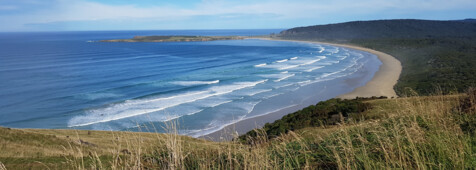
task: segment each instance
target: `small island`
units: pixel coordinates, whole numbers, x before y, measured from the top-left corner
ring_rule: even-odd
[[[242,36],[135,36],[131,39],[123,39],[103,40],[99,41],[102,42],[185,42],[202,41],[206,41],[227,40],[240,40],[246,38]]]

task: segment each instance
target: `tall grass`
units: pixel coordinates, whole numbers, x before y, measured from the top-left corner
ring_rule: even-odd
[[[6,169],[5,165],[1,162],[0,163],[0,170],[6,170]]]
[[[449,99],[445,97],[422,97],[418,98],[397,99],[393,101],[395,106],[399,109],[387,115],[387,117],[376,122],[368,123],[363,122],[357,126],[350,126],[342,125],[337,132],[320,144],[324,147],[329,148],[339,169],[381,169],[385,168],[422,169],[461,169],[472,168],[465,163],[475,156],[475,150],[471,148],[469,141],[473,136],[463,133],[459,125],[454,119],[454,109],[453,105],[460,100],[454,99]]]
[[[466,95],[417,97],[367,101],[375,107],[361,115],[360,119],[348,119],[335,126],[309,128],[285,134],[270,140],[264,130],[256,130],[258,137],[250,139],[250,143],[242,143],[234,141],[213,142],[185,137],[178,135],[178,122],[167,122],[165,128],[168,133],[156,135],[156,139],[145,138],[139,133],[114,132],[114,147],[106,153],[99,153],[84,145],[72,144],[64,148],[68,159],[67,165],[74,169],[470,169],[476,167],[476,139],[475,130],[476,118],[475,114],[476,96],[470,93]]]

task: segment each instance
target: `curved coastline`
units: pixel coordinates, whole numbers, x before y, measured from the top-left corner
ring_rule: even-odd
[[[293,40],[288,40],[269,38],[258,38],[263,40],[286,41],[302,42],[311,43],[329,45],[348,48],[368,52],[373,54],[377,56],[382,63],[379,69],[375,74],[373,78],[363,86],[356,88],[352,92],[340,95],[335,98],[352,99],[358,97],[386,96],[390,98],[391,97],[398,97],[396,93],[393,88],[397,82],[402,70],[401,62],[394,57],[388,54],[375,50],[354,45],[346,44],[340,44],[324,42],[315,41]]]
[[[313,41],[289,40],[276,39],[268,38],[260,38],[265,40],[286,41],[290,41],[311,43],[322,44],[354,49],[371,53],[377,56],[382,63],[379,69],[375,74],[373,78],[363,86],[355,89],[352,92],[337,96],[337,98],[348,99],[352,99],[358,97],[386,96],[389,97],[398,97],[395,92],[393,88],[397,82],[401,73],[402,69],[401,63],[394,57],[388,54],[378,51],[354,45],[344,44],[329,43],[325,42]]]
[[[371,53],[377,56],[382,63],[378,70],[370,81],[369,81],[363,86],[355,88],[352,92],[337,96],[336,98],[349,99],[360,97],[385,96],[390,97],[398,97],[393,88],[397,82],[402,69],[401,62],[392,56],[379,51],[353,45],[328,43],[324,42],[311,41],[289,40],[266,38],[258,38],[265,40],[284,41],[288,41],[312,43],[329,45],[354,49]],[[216,141],[230,140],[239,133],[239,134],[244,133],[256,127],[260,127],[267,123],[281,118],[281,117],[290,113],[297,108],[288,108],[290,109],[285,109],[275,112],[242,120],[226,126],[221,130],[199,137],[200,138]]]

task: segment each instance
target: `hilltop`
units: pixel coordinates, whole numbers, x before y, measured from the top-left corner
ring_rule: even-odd
[[[321,25],[294,28],[284,31],[272,37],[277,39],[317,41],[324,42],[348,44],[372,49],[389,54],[397,58],[401,62],[403,69],[395,89],[399,96],[415,94],[428,95],[434,88],[439,88],[445,93],[459,93],[476,84],[476,77],[472,75],[476,72],[476,24],[472,18],[467,20],[449,21],[407,20],[388,20],[366,21],[359,21],[335,24]]]
[[[358,39],[408,38],[412,39],[423,38],[461,37],[476,37],[476,23],[471,19],[455,21],[442,21],[420,20],[408,19],[406,20],[386,20],[364,21],[358,21],[334,24],[320,25],[294,28],[283,31],[279,34],[280,37],[285,38],[298,39],[321,40],[340,41],[347,42]]]

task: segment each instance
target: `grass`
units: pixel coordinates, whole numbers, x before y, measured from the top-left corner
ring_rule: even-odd
[[[65,130],[13,129],[0,128],[0,160],[7,169],[365,169],[470,169],[476,167],[476,141],[475,126],[476,122],[475,95],[467,94],[461,95],[445,95],[372,100],[363,101],[373,107],[359,114],[352,115],[336,124],[317,127],[307,127],[294,131],[290,131],[275,138],[269,138],[264,130],[256,130],[257,135],[250,144],[237,141],[213,142],[177,135],[177,126],[174,122],[167,125],[168,134],[147,133]]]
[[[422,169],[463,169],[472,167],[464,163],[476,154],[469,148],[466,142],[472,138],[468,135],[464,134],[456,123],[450,118],[453,107],[443,99],[411,98],[413,99],[396,100],[395,105],[399,108],[396,113],[384,115],[386,118],[366,123],[359,123],[355,125],[342,125],[331,135],[321,142],[317,142],[324,152],[329,152],[339,168],[344,169],[381,169],[385,168]]]
[[[54,169],[61,169],[65,167],[80,169],[101,165],[105,167],[122,166],[130,166],[125,164],[130,164],[133,159],[140,159],[143,150],[151,150],[163,145],[164,141],[168,141],[167,135],[155,133],[127,132],[95,131],[73,130],[30,129],[18,129],[0,128],[0,162],[4,163],[8,169],[43,169],[47,167]],[[187,141],[188,145],[194,148],[198,144],[203,145],[211,142],[178,135],[177,140]]]

